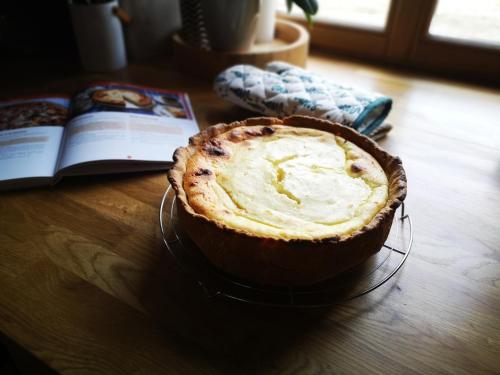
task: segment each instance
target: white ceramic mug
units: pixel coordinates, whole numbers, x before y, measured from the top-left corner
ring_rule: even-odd
[[[119,69],[126,66],[127,62],[123,32],[121,22],[117,16],[113,13],[113,8],[118,7],[118,2],[117,0],[98,4],[69,4],[69,7],[81,61],[84,68],[89,71],[110,71]]]

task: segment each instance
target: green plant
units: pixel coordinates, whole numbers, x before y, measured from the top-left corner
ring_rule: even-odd
[[[309,26],[312,26],[313,20],[312,21],[312,16],[316,14],[318,10],[318,4],[316,0],[286,0],[288,11],[289,12],[291,11],[293,4],[295,4],[300,7],[303,11],[306,18],[308,22]]]

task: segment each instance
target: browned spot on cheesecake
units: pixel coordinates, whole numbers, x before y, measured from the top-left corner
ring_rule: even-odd
[[[246,129],[244,133],[250,136],[254,136],[257,137],[261,136],[270,135],[274,133],[275,131],[272,127],[266,126],[259,128]]]
[[[212,174],[212,171],[208,169],[200,168],[193,174],[196,176],[201,176],[206,175],[208,176]]]
[[[355,163],[352,163],[350,168],[353,173],[359,173],[363,171],[363,167],[358,164],[354,162]]]
[[[264,127],[263,127],[261,131],[262,133],[262,135],[270,135],[275,133],[275,131],[272,127],[266,126]]]
[[[209,143],[215,147],[222,147],[222,142],[221,140],[216,138],[213,138],[209,140]]]
[[[215,156],[229,156],[228,152],[222,147],[222,143],[220,140],[216,139],[211,139],[210,141],[204,144],[203,149],[206,152],[210,155]]]
[[[262,126],[260,127],[255,127],[247,128],[243,130],[239,129],[234,129],[227,135],[227,139],[235,143],[244,141],[249,139],[253,137],[258,137],[271,135],[275,133],[275,129],[270,126]]]

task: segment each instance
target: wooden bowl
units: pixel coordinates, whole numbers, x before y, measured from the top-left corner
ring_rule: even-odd
[[[254,44],[248,52],[221,52],[208,50],[190,45],[183,41],[179,34],[174,34],[173,39],[173,45],[174,57],[179,70],[205,78],[212,79],[219,73],[230,66],[238,64],[250,64],[262,68],[269,62],[277,60],[284,61],[299,66],[304,67],[308,56],[309,40],[309,33],[304,27],[294,22],[282,20],[277,20],[276,27],[275,40],[270,43]]]

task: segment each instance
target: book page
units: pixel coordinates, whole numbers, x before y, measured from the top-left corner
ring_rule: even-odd
[[[54,176],[65,123],[68,118],[69,110],[69,98],[59,97],[35,97],[31,98],[18,99],[0,103],[0,181],[45,177],[46,178]]]
[[[83,163],[88,163],[90,169],[98,161],[160,162],[163,167],[168,167],[168,162],[172,161],[172,154],[177,147],[184,145],[188,142],[188,138],[199,131],[187,95],[182,93],[122,84],[107,83],[91,86],[78,93],[73,100],[73,119],[67,124],[62,155],[59,166],[59,170]]]

